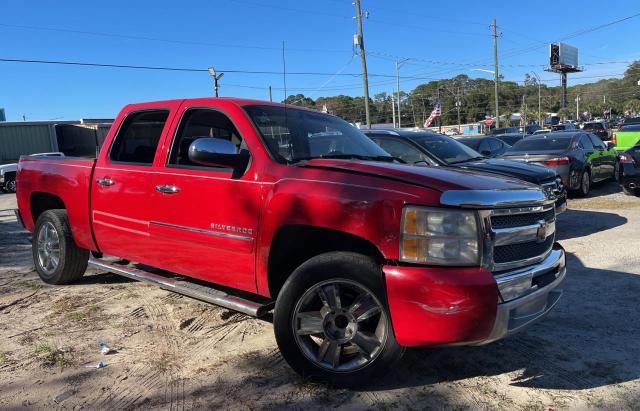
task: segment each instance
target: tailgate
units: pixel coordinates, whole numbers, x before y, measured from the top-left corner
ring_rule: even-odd
[[[616,139],[615,149],[619,151],[623,151],[634,146],[640,139],[640,131],[623,131],[621,132],[619,131],[615,133]]]

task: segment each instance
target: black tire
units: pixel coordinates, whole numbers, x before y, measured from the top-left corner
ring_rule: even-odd
[[[579,196],[582,197],[587,197],[589,193],[591,188],[592,182],[591,174],[589,170],[584,170],[580,178],[580,185],[577,191],[576,191]],[[583,180],[586,178],[588,180]]]
[[[83,276],[88,264],[89,251],[78,247],[74,242],[69,224],[66,210],[60,209],[44,211],[37,220],[33,235],[32,248],[32,253],[36,269],[40,277],[45,283],[58,285],[65,284],[78,280]],[[54,229],[58,240],[58,263],[49,267],[43,260],[39,251],[46,247],[46,241],[43,241],[44,235],[43,230],[49,230]],[[53,252],[54,247],[50,247],[50,252]]]
[[[346,252],[332,252],[315,256],[298,267],[285,283],[278,296],[274,316],[274,328],[276,340],[283,357],[292,368],[304,378],[343,387],[353,387],[373,382],[375,377],[388,370],[404,354],[404,348],[399,345],[394,335],[387,302],[384,284],[384,276],[379,265],[372,259],[361,254]],[[338,371],[327,369],[311,359],[303,351],[300,344],[300,337],[296,334],[294,314],[306,295],[314,295],[310,290],[332,285],[334,280],[342,287],[352,285],[374,297],[369,301],[380,308],[380,313],[370,319],[377,323],[375,335],[381,329],[385,329],[377,343],[375,354],[366,353],[359,345],[349,342],[342,344],[338,343],[338,357],[347,356],[356,348],[355,355],[366,359],[364,364],[355,369]],[[364,333],[366,324],[358,322],[354,334],[360,334],[361,328]],[[333,311],[321,319],[323,328]],[[316,355],[324,359],[319,347]],[[357,306],[352,299],[352,305],[343,310]],[[328,342],[326,331],[322,337]],[[309,341],[314,341],[309,335]],[[349,301],[344,298],[343,303]]]
[[[6,175],[5,176],[4,190],[9,193],[15,193],[16,191],[16,184],[15,173],[10,174]]]

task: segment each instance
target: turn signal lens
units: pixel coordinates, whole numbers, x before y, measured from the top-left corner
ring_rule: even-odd
[[[634,164],[634,159],[631,157],[625,154],[621,154],[619,157],[619,163],[624,164]]]

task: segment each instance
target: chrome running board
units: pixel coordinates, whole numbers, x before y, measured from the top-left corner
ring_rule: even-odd
[[[134,280],[143,281],[159,285],[163,289],[194,298],[206,302],[243,313],[255,317],[262,317],[273,308],[275,303],[271,302],[264,304],[228,294],[224,291],[211,287],[202,285],[186,280],[172,278],[165,276],[148,272],[134,267],[121,265],[90,257],[89,262],[90,266],[108,271]]]

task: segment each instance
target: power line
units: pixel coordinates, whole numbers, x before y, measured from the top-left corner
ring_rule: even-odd
[[[194,45],[201,46],[239,49],[250,49],[270,51],[280,51],[282,48],[276,47],[253,45],[244,45],[220,43],[198,41],[178,39],[171,39],[159,37],[147,36],[141,36],[126,34],[69,29],[41,26],[21,25],[0,23],[0,27],[15,28],[20,29],[46,31],[104,37],[111,38],[157,42],[185,45]],[[351,53],[351,50],[327,49],[297,48],[292,48],[287,51],[322,53],[320,52],[335,53]]]

